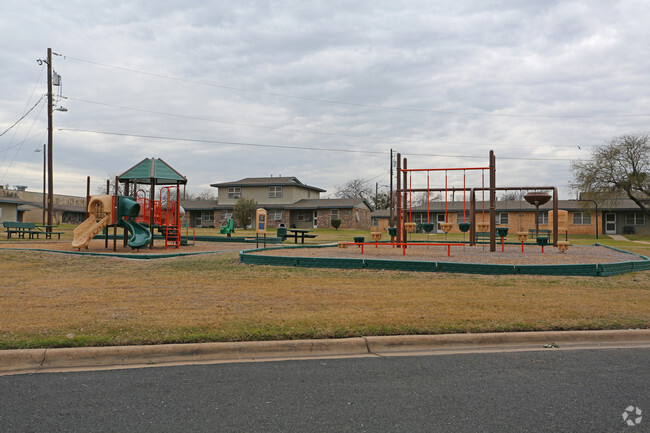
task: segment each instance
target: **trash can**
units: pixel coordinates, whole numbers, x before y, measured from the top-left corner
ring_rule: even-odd
[[[283,239],[281,240],[284,241],[287,233],[287,231],[286,227],[284,223],[280,223],[278,227],[277,226],[277,231],[276,236]]]

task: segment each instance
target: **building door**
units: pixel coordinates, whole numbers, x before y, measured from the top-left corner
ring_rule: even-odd
[[[317,210],[313,211],[313,228],[316,229],[317,227]]]
[[[439,233],[444,233],[444,232],[441,228],[440,224],[445,222],[445,214],[441,213],[436,215],[436,232]]]
[[[194,227],[195,227],[199,228],[202,227],[202,214],[201,212],[197,212],[195,215],[195,223]]]
[[[610,212],[612,213],[605,213],[605,234],[616,234],[616,213]]]

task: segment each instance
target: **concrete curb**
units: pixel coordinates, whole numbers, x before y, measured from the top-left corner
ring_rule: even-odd
[[[494,347],[536,345],[541,347],[545,344],[557,343],[566,344],[583,344],[624,343],[628,344],[639,343],[650,343],[650,329],[632,330],[575,331],[516,332],[512,333],[477,333],[457,334],[390,336],[378,337],[365,337],[370,351],[378,355],[389,354],[398,354],[402,352],[420,352],[444,349],[479,347],[489,346]]]
[[[462,349],[470,351],[488,347],[498,349],[532,346],[536,349],[542,349],[544,344],[556,343],[577,345],[582,344],[650,344],[650,329],[633,330],[581,331],[567,331],[426,335],[388,336],[376,336],[334,339],[210,343],[99,347],[9,350],[0,351],[0,375],[68,370],[128,368],[161,365],[187,364],[311,358],[381,356],[398,356],[408,354]]]
[[[334,340],[300,340],[210,343],[154,345],[69,348],[10,350],[0,351],[0,374],[23,372],[34,372],[46,370],[104,368],[169,364],[251,360],[296,357],[350,356],[368,353],[365,340],[360,337]]]

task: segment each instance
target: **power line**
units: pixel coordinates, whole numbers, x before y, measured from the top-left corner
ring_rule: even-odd
[[[64,56],[64,58],[108,68],[176,81],[197,85],[249,93],[283,98],[323,103],[358,107],[365,108],[396,111],[415,112],[446,115],[456,115],[486,117],[523,118],[616,118],[639,117],[650,117],[650,113],[628,114],[607,114],[587,115],[583,114],[569,115],[552,115],[518,114],[482,113],[474,112],[461,112],[441,110],[419,109],[421,108],[387,106],[323,99],[255,90],[216,84],[186,79],[160,74],[137,70],[129,68],[106,64],[68,56]]]
[[[42,138],[47,132],[47,130],[44,130],[44,131],[34,134],[17,143],[15,143],[11,145],[4,149],[0,149],[0,153],[7,152],[13,148],[19,146],[32,139],[40,135]],[[43,142],[43,139],[39,140]],[[0,162],[0,166],[2,165]]]
[[[350,153],[369,154],[390,155],[389,151],[375,151],[352,149],[344,149],[302,146],[280,145],[238,142],[177,137],[160,136],[103,131],[69,128],[58,128],[58,131],[77,132],[138,138],[202,143],[211,144],[219,144],[239,146],[244,146],[268,148],[293,149],[302,150],[335,152]],[[402,152],[403,155],[410,156],[422,156],[452,158],[460,158],[485,159],[485,156],[457,155],[432,154],[420,153],[410,153]],[[500,159],[515,160],[548,161],[571,161],[574,159],[548,158],[518,157],[500,157]]]
[[[0,137],[7,133],[10,130],[26,117],[37,105],[43,101],[43,97],[41,97],[32,108],[31,108],[19,119],[2,133],[0,133]]]
[[[214,140],[196,139],[176,137],[155,136],[151,135],[133,134],[90,130],[67,128],[59,128],[58,131],[65,131],[91,133],[107,135],[152,139],[175,141],[195,142],[200,143],[219,144],[257,147],[290,149],[323,151],[352,153],[375,154],[388,154],[387,152],[379,151],[368,151],[348,149],[326,148],[301,146],[279,145],[274,145],[255,143],[235,142]]]
[[[350,138],[362,138],[375,140],[405,142],[457,145],[504,147],[503,145],[484,143],[458,142],[443,142],[435,140],[425,139],[413,139],[393,137],[384,137],[369,135],[346,134],[308,130],[274,127],[270,126],[236,122],[207,118],[176,114],[120,105],[106,103],[71,97],[66,97],[66,99],[74,101],[109,107],[146,113],[192,120],[204,121],[239,126],[281,131],[303,133]],[[539,144],[519,144],[515,147],[539,147]],[[545,147],[564,148],[575,145],[571,144],[566,146],[552,145],[545,145]],[[508,148],[514,146],[504,146]]]

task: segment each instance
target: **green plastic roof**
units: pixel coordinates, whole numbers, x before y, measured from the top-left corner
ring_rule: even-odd
[[[160,158],[146,158],[119,176],[119,182],[134,181],[140,184],[151,184],[153,179],[157,185],[175,184],[179,183],[184,184],[188,183],[186,177],[180,174]]]

